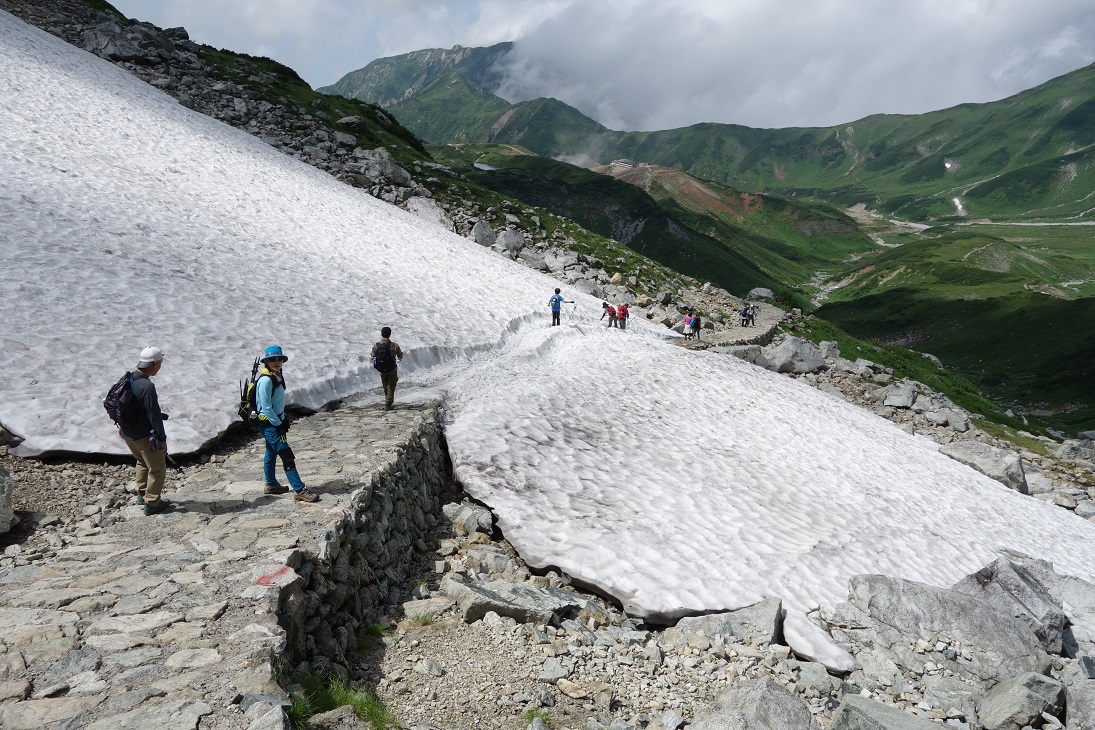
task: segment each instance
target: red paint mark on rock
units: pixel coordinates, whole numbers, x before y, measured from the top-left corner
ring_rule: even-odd
[[[288,566],[285,566],[274,572],[269,574],[263,575],[256,579],[256,584],[269,587],[277,584],[277,579],[283,576],[287,573],[292,572],[292,568]]]

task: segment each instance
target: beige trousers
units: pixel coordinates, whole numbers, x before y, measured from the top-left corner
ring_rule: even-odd
[[[144,504],[152,506],[156,505],[160,500],[166,474],[166,454],[161,450],[153,450],[150,441],[150,436],[139,440],[124,439],[126,443],[136,460],[136,489],[138,493],[144,495]]]

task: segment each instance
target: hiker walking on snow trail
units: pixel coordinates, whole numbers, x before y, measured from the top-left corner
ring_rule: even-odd
[[[624,303],[615,309],[617,313],[618,326],[621,330],[626,329],[627,321],[629,317],[628,304]]]
[[[138,504],[143,504],[144,514],[151,515],[166,511],[171,507],[170,501],[161,497],[166,475],[167,441],[164,425],[167,415],[161,411],[155,386],[150,379],[161,370],[164,352],[158,347],[146,347],[141,351],[136,372],[132,373],[130,383],[132,398],[130,405],[122,412],[118,431],[136,460],[136,473],[135,484]]]
[[[602,307],[603,310],[601,320],[602,320],[607,316],[609,319],[608,328],[617,327],[617,321],[618,317],[616,308],[606,302],[603,302]]]
[[[263,366],[255,382],[255,403],[258,416],[258,425],[266,444],[264,462],[265,494],[285,494],[290,488],[276,482],[276,460],[280,458],[287,479],[297,501],[317,502],[320,497],[306,488],[296,468],[295,455],[287,440],[287,433],[291,424],[285,413],[285,382],[282,370],[288,358],[277,344],[266,347],[261,361]]]
[[[552,326],[560,325],[560,319],[561,307],[563,303],[573,303],[575,300],[565,300],[561,294],[561,290],[557,287],[554,291],[554,295],[550,298],[548,303],[552,313]]]
[[[692,325],[693,335],[694,339],[699,340],[701,335],[702,320],[699,314],[694,314],[692,321]]]
[[[390,340],[391,328],[386,326],[381,329],[381,340],[373,345],[370,356],[373,365],[380,373],[385,395],[385,410],[392,410],[394,406],[394,396],[398,379],[398,369],[397,362],[402,360],[403,354],[398,344]]]

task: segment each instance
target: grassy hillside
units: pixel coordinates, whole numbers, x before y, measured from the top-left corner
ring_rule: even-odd
[[[847,273],[846,282],[816,314],[856,336],[936,354],[948,367],[964,374],[994,398],[1040,416],[1044,422],[1068,430],[1082,430],[1095,424],[1095,405],[1090,386],[1095,369],[1095,251],[1089,232],[1081,243],[1075,227],[976,227],[927,231],[921,240],[879,253]]]
[[[448,146],[430,149],[437,159],[457,168],[470,179],[482,186],[575,221],[585,228],[625,244],[628,248],[682,273],[741,294],[756,286],[770,287],[792,297],[791,288],[767,274],[725,241],[691,229],[639,188],[576,166],[527,154],[510,154],[511,149],[490,145],[475,146]],[[480,170],[470,166],[474,161],[500,168],[495,170]]]
[[[427,142],[491,142],[519,144],[544,157],[587,159],[597,165],[624,158],[680,169],[702,179],[718,181],[743,190],[807,197],[841,206],[858,203],[912,220],[935,220],[956,217],[1002,220],[1095,220],[1095,205],[1089,195],[1095,187],[1095,64],[997,102],[964,105],[919,115],[876,115],[838,126],[822,128],[751,129],[745,126],[705,123],[678,129],[647,132],[611,131],[555,99],[540,99],[509,105],[492,93],[496,79],[482,73],[464,73],[469,87],[449,87],[434,70],[435,57],[409,55],[373,62],[398,66],[379,81],[375,93],[360,85],[352,92],[361,98],[390,97],[392,112]],[[416,79],[399,93],[395,79]]]
[[[856,257],[875,250],[876,246],[860,229],[856,221],[832,207],[805,201],[795,201],[768,195],[746,193],[723,184],[698,179],[678,169],[646,164],[636,165],[616,163],[594,169],[641,188],[692,229],[729,243],[759,268],[788,285],[798,286],[813,279],[818,272],[831,272],[843,266],[850,257]]]

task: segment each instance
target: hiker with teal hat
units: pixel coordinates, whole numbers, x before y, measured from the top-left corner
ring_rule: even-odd
[[[290,489],[276,481],[276,459],[281,459],[286,478],[293,490],[295,501],[318,502],[319,496],[307,490],[296,469],[295,456],[286,438],[290,423],[285,413],[285,382],[282,370],[288,359],[279,345],[271,345],[265,348],[261,361],[262,369],[255,383],[255,402],[258,415],[258,425],[266,444],[264,462],[265,494],[284,494]]]

